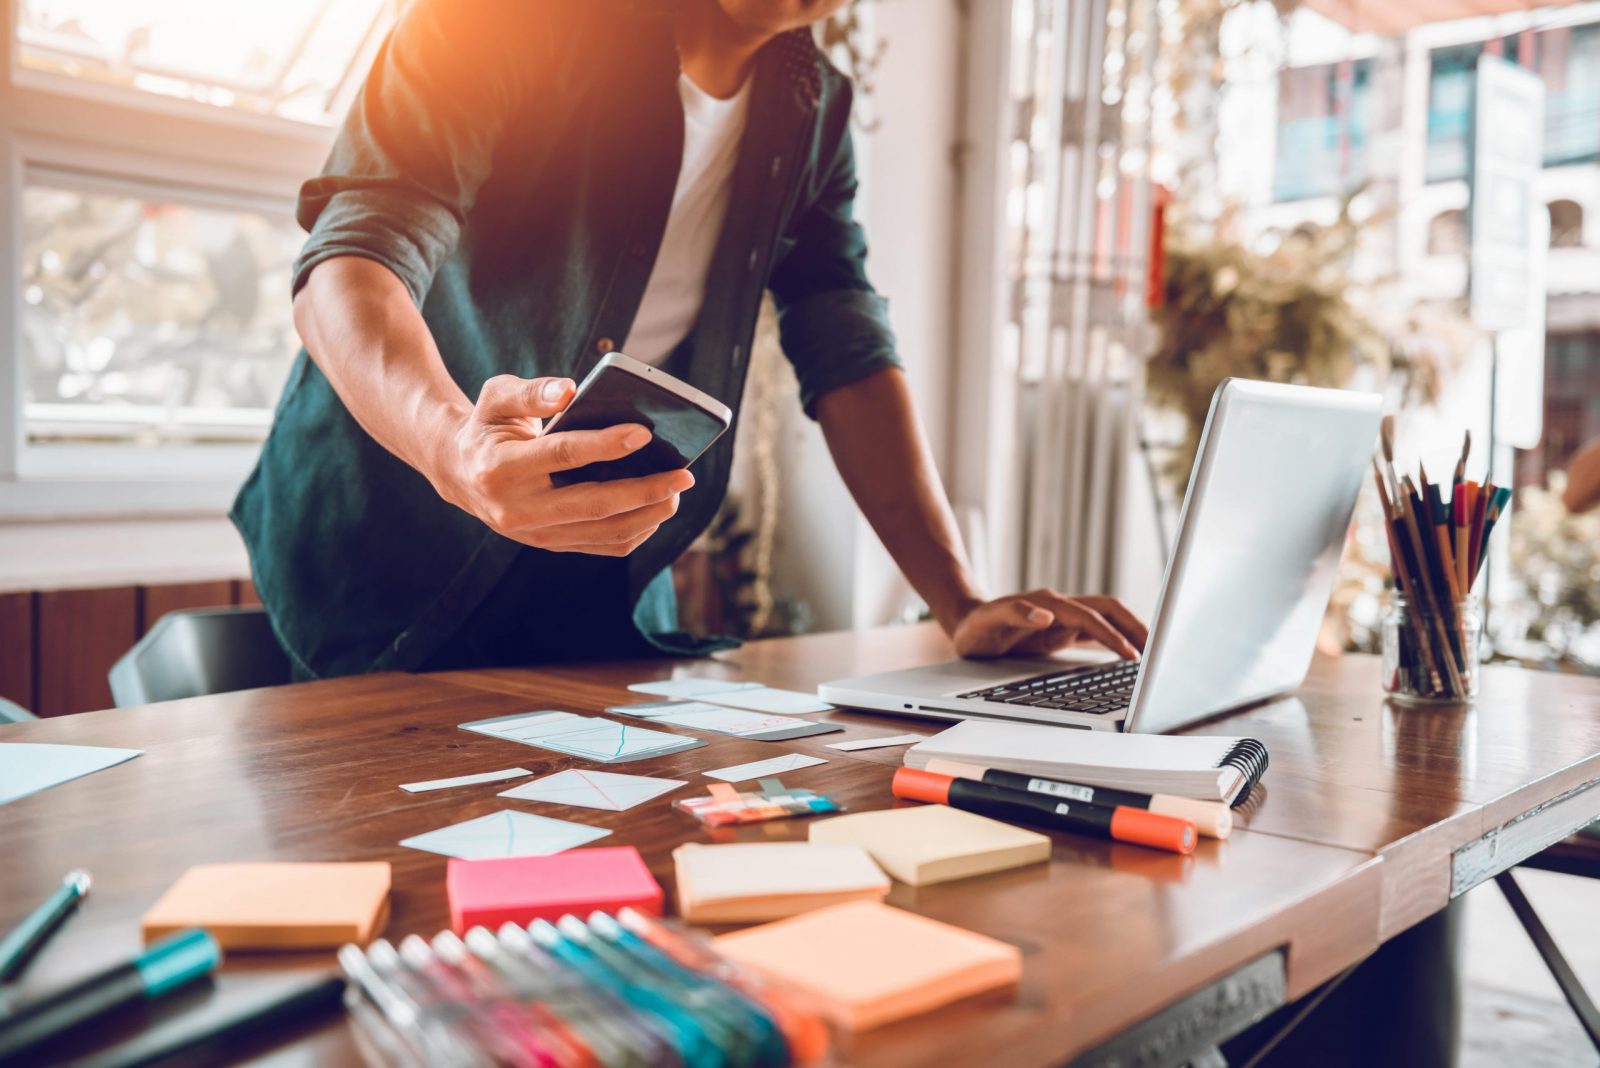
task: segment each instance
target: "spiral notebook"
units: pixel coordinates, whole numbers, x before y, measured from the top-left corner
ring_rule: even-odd
[[[1091,785],[1147,793],[1162,793],[1233,804],[1243,800],[1265,772],[1269,753],[1261,742],[1249,738],[1113,733],[1037,724],[966,720],[910,748],[903,757],[905,766],[923,768],[935,758]]]

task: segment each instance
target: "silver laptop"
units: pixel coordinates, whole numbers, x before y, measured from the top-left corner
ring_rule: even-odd
[[[1291,690],[1300,684],[1308,670],[1354,507],[1381,418],[1379,395],[1229,379],[1214,394],[1142,660],[1085,665],[1056,658],[969,660],[829,682],[817,688],[820,697],[835,704],[879,711],[954,719],[984,717],[1031,720],[1076,727],[1157,733]]]

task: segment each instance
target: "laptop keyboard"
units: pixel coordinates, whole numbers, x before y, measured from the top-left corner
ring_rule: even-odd
[[[1124,661],[1101,668],[1077,668],[1010,682],[1003,685],[960,694],[962,698],[1099,715],[1124,710],[1128,707],[1140,667],[1140,661]]]

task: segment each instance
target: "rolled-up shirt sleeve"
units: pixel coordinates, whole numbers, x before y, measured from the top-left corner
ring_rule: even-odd
[[[847,93],[829,118],[835,147],[821,172],[818,193],[799,214],[768,281],[778,314],[780,344],[798,376],[801,404],[813,419],[817,402],[824,394],[886,368],[901,366],[887,312],[887,303],[872,287],[865,270],[867,248],[864,233],[854,218],[853,207],[858,184],[848,118],[850,101]]]
[[[493,164],[495,150],[512,109],[527,98],[529,72],[541,69],[540,53],[555,36],[553,27],[541,24],[531,0],[413,0],[382,47],[338,135],[322,174],[302,184],[296,218],[310,235],[294,267],[292,292],[298,293],[317,264],[339,256],[358,256],[379,262],[400,278],[420,306],[437,270],[459,243],[463,222]]]

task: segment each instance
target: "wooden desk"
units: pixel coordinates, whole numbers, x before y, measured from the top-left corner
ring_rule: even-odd
[[[1454,854],[1519,805],[1535,808],[1599,775],[1595,699],[1571,717],[1588,725],[1533,735],[1533,713],[1492,721],[1523,723],[1521,732],[1490,727],[1487,707],[1422,720],[1386,711],[1355,663],[1320,666],[1300,709],[1285,704],[1247,711],[1203,730],[1256,733],[1272,748],[1273,767],[1245,828],[1226,843],[1206,841],[1192,859],[1059,835],[1050,865],[920,889],[896,885],[890,902],[1016,943],[1026,953],[1022,988],[848,1040],[846,1058],[857,1065],[1050,1064],[1116,1050],[1117,1035],[1173,1005],[1195,1007],[1229,1034],[1278,1001],[1299,996],[1369,953],[1405,895],[1387,879],[1391,853],[1408,880],[1436,889]],[[542,774],[576,763],[543,751],[457,730],[461,721],[546,706],[591,713],[632,698],[624,684],[673,672],[737,674],[806,689],[827,678],[941,659],[950,654],[941,637],[925,626],[759,643],[712,661],[597,665],[430,676],[381,675],[234,694],[0,728],[0,741],[51,741],[144,748],[144,757],[5,807],[0,836],[0,927],[15,922],[74,865],[94,872],[95,891],[24,976],[24,988],[42,989],[135,951],[138,916],[187,865],[246,859],[389,860],[396,866],[390,938],[444,928],[443,858],[397,847],[400,838],[510,805],[614,828],[606,844],[636,844],[669,889],[671,848],[706,836],[695,823],[657,802],[626,814],[554,809],[497,799],[495,784],[420,795],[397,791],[400,782],[520,765]],[[704,781],[697,771],[796,749],[824,754],[830,763],[786,775],[786,781],[835,794],[851,810],[889,806],[888,779],[902,750],[839,753],[824,746],[843,737],[937,729],[937,724],[840,711],[848,732],[776,744],[709,737],[707,747],[631,765],[624,770]],[[239,956],[210,997],[220,1002],[245,996],[294,973],[331,967],[331,955]],[[264,1057],[263,1063],[349,1063],[356,1054],[341,1023]],[[740,839],[805,837],[803,821],[741,828]],[[1545,682],[1520,677],[1491,683],[1496,694],[1542,693]],[[1134,1034],[1147,1053],[1173,1034]]]
[[[1402,706],[1382,699],[1376,657],[1318,658],[1297,695],[1192,728],[1190,733],[1249,735],[1267,744],[1272,768],[1244,816],[1251,830],[1372,853],[1384,859],[1380,938],[1385,941],[1443,907],[1448,901],[1600,817],[1600,680],[1493,666],[1483,669],[1480,695],[1471,707]]]

